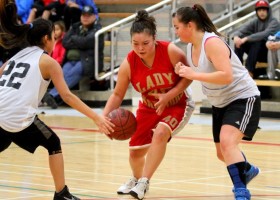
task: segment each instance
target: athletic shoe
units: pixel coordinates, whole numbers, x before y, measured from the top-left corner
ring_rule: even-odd
[[[131,177],[127,182],[120,187],[117,191],[118,194],[129,194],[129,193],[133,187],[137,184],[137,179],[135,177]]]
[[[249,200],[251,199],[251,195],[248,189],[244,188],[236,188],[234,192],[235,200]]]
[[[248,185],[252,179],[253,179],[260,173],[260,169],[257,167],[253,165],[252,164],[250,170],[246,172],[246,185]],[[235,190],[233,186],[232,192],[235,192],[233,191]]]
[[[74,196],[72,194],[71,195],[67,186],[65,186],[62,191],[61,191],[58,193],[55,192],[53,200],[79,200],[81,199]]]
[[[280,80],[280,69],[275,69],[275,74],[277,78],[276,79],[276,80]]]
[[[246,172],[246,184],[247,186],[252,179],[253,179],[260,173],[260,169],[257,167],[253,165],[252,164],[250,170]]]
[[[146,192],[148,191],[149,187],[149,180],[146,178],[140,178],[138,181],[136,186],[132,188],[130,192],[129,193],[130,195],[139,200],[142,200],[144,197]]]
[[[42,100],[42,101],[48,103],[46,104],[52,108],[52,109],[56,109],[58,106],[53,96],[51,95],[47,92],[46,92]]]

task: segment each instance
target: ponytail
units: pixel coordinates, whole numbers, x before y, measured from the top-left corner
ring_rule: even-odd
[[[132,25],[130,30],[130,34],[131,36],[135,33],[140,33],[145,32],[155,37],[157,31],[156,28],[156,22],[154,17],[153,16],[149,16],[148,12],[145,10],[139,10]]]
[[[179,22],[186,24],[191,21],[194,22],[199,30],[210,32],[214,32],[216,35],[221,36],[222,36],[222,34],[218,32],[216,28],[210,19],[205,10],[200,4],[193,4],[195,5],[191,8],[192,7],[182,7],[177,10],[173,15],[174,18],[175,16],[178,18]]]

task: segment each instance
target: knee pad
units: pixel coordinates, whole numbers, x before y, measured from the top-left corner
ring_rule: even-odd
[[[60,140],[58,136],[56,134],[52,134],[52,136],[47,140],[46,144],[42,145],[48,150],[49,154],[49,155],[53,155],[55,154],[62,153]]]

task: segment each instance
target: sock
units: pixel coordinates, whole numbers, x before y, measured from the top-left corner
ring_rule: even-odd
[[[241,151],[242,154],[245,160],[246,165],[245,166],[245,171],[247,172],[251,169],[251,165],[247,160],[245,154]]]
[[[237,163],[227,166],[228,171],[232,181],[235,188],[246,188],[246,176],[245,172],[246,166],[246,162],[240,162],[238,163]]]

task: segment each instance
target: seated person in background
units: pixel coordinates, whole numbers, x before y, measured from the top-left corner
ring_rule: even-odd
[[[31,9],[34,1],[32,0],[15,0],[17,8],[17,14],[24,25],[26,23]]]
[[[252,77],[255,78],[259,76],[255,72],[255,68],[257,61],[267,62],[267,49],[265,45],[267,39],[269,35],[273,35],[280,29],[280,25],[276,18],[273,18],[271,8],[268,1],[264,0],[260,0],[256,2],[255,7],[257,18],[251,21],[245,25],[241,27],[238,31],[234,33],[235,52],[243,64],[243,56],[245,52],[248,56],[245,65],[249,72]]]
[[[73,24],[80,21],[81,11],[82,13],[82,8],[87,5],[92,7],[96,16],[96,19],[98,19],[98,11],[97,7],[94,2],[94,0],[66,0],[66,2],[63,15],[64,15],[64,20],[66,28],[66,31],[68,31]]]
[[[103,52],[104,48],[104,38],[103,34],[99,39],[99,59],[99,66],[95,66],[95,52],[94,54],[95,46],[95,33],[102,28],[101,24],[99,22],[96,18],[96,11],[90,6],[84,6],[82,12],[79,22],[73,25],[70,30],[66,32],[62,42],[66,50],[66,61],[63,67],[64,78],[70,90],[73,86],[77,85],[83,76],[84,75],[90,77],[94,76],[94,67],[99,67],[100,72],[103,68],[103,62],[104,56]],[[50,90],[50,92],[45,94],[43,101],[47,103],[47,105],[53,108],[57,108],[57,102],[60,98],[57,90],[54,88]]]
[[[53,58],[62,66],[64,62],[65,58],[65,55],[66,51],[62,43],[63,38],[65,34],[65,26],[64,22],[60,20],[53,23],[54,25],[54,36],[56,41],[55,45],[51,54],[50,54],[52,58]],[[49,88],[53,88],[54,86],[52,81],[48,87]],[[44,97],[41,102],[41,103],[44,103],[44,99],[45,101]],[[57,107],[56,104],[53,104],[55,109]],[[44,104],[41,104],[41,105],[42,106]]]
[[[28,18],[26,23],[32,23],[33,20],[39,17],[41,17],[44,19],[49,19],[53,21],[56,21],[61,19],[62,17],[62,11],[64,7],[65,3],[65,0],[35,0],[30,11]]]
[[[280,80],[280,69],[276,69],[278,65],[279,63],[280,65],[280,31],[279,31],[273,36],[269,36],[266,46],[268,49],[268,64],[267,73],[268,79],[272,80],[277,79],[275,80]]]
[[[58,21],[63,19],[63,13],[65,5],[65,0],[46,0],[50,2],[46,5],[45,4],[44,10],[42,16],[42,18],[52,20],[50,21],[54,21],[52,22]]]
[[[63,21],[57,21],[53,23],[55,28],[54,31],[56,43],[54,47],[53,51],[51,55],[60,65],[62,65],[65,57],[65,53],[66,51],[62,43],[63,38],[65,34],[65,25]]]

